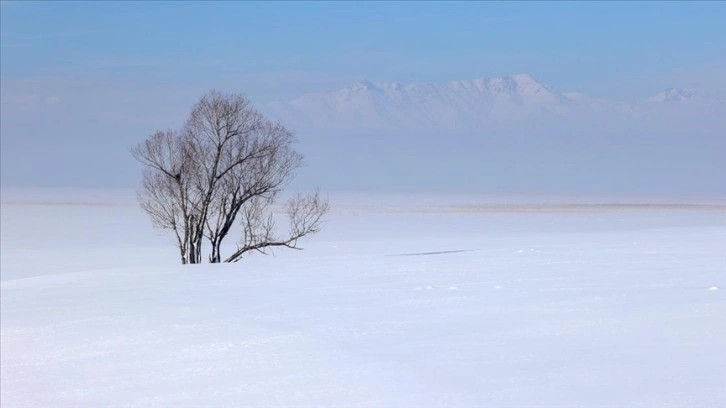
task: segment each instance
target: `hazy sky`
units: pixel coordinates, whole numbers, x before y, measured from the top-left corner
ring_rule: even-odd
[[[238,83],[239,88],[250,84],[258,98],[266,99],[272,95],[329,88],[333,84],[345,84],[350,79],[417,81],[436,81],[527,72],[564,91],[570,88],[601,96],[621,96],[636,81],[654,82],[693,71],[707,71],[709,67],[726,63],[726,5],[722,2],[580,2],[458,2],[268,2],[264,3],[244,2],[195,3],[191,2],[4,2],[2,8],[2,79],[97,79],[111,82],[141,84],[162,82],[172,84]],[[650,83],[633,92],[653,92]],[[282,81],[286,89],[281,91],[278,82]]]
[[[643,98],[670,86],[689,86],[726,96],[726,2],[499,2],[316,2],[75,2],[1,2],[1,31],[2,184],[134,186],[139,176],[134,163],[129,161],[127,148],[157,128],[177,127],[196,98],[211,87],[246,92],[256,104],[290,98],[304,92],[336,90],[360,79],[409,82],[420,81],[436,82],[527,72],[560,91],[574,90],[613,99]],[[78,166],[85,161],[91,170]]]

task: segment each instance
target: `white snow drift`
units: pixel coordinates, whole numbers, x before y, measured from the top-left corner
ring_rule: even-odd
[[[164,237],[155,235],[131,199],[103,196],[69,199],[2,195],[1,353],[0,393],[2,407],[524,407],[726,407],[726,298],[723,291],[710,290],[726,280],[726,209],[722,206],[675,207],[539,206],[518,207],[482,205],[453,198],[426,200],[419,197],[384,202],[372,196],[362,200],[333,199],[334,210],[325,229],[301,251],[278,252],[274,257],[254,256],[236,265],[177,266],[174,246]]]

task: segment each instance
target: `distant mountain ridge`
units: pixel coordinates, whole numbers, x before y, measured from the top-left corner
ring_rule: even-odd
[[[530,121],[546,118],[552,120],[564,120],[589,115],[613,115],[624,116],[651,115],[663,106],[667,106],[669,111],[682,105],[683,109],[704,108],[726,112],[726,105],[722,100],[701,95],[692,89],[680,88],[670,88],[645,100],[625,103],[596,98],[577,92],[560,92],[549,87],[526,73],[508,76],[453,81],[442,85],[425,83],[373,82],[362,80],[346,88],[331,92],[321,92],[302,95],[288,102],[277,101],[270,105],[268,110],[272,116],[296,127],[338,129],[451,129],[471,127],[481,128],[497,124]]]

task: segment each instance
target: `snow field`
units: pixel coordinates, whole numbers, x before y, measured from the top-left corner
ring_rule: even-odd
[[[696,210],[656,209],[568,212],[480,212],[379,210],[367,205],[335,207],[323,232],[303,242],[304,251],[277,251],[274,256],[253,256],[239,264],[179,267],[175,251],[166,237],[156,235],[131,201],[114,205],[2,204],[1,357],[0,396],[3,407],[524,407],[726,407],[726,300],[723,289],[726,279],[726,212],[720,207]]]

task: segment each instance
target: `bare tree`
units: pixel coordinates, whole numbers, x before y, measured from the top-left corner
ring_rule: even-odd
[[[317,192],[308,196],[296,196],[287,203],[290,228],[287,235],[281,238],[275,236],[272,209],[279,195],[291,180],[302,163],[302,156],[293,149],[294,135],[280,124],[270,121],[253,108],[244,95],[212,91],[200,98],[193,108],[181,131],[157,132],[132,149],[132,154],[144,167],[142,186],[139,192],[140,205],[149,216],[156,227],[171,230],[176,238],[183,263],[201,263],[204,238],[210,243],[209,261],[215,263],[222,262],[222,243],[229,234],[239,231],[237,249],[223,262],[236,262],[248,251],[266,252],[266,248],[278,246],[298,248],[297,243],[300,238],[319,231],[323,216],[328,210],[328,203],[320,198]]]

